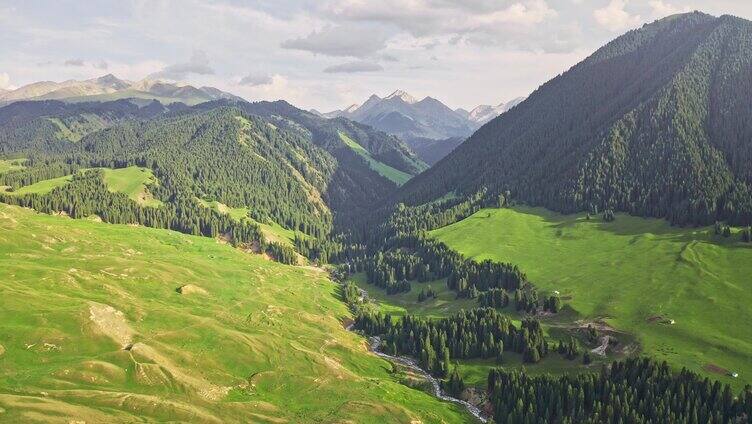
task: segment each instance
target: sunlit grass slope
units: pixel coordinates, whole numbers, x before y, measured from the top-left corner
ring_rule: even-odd
[[[145,206],[157,207],[161,205],[160,201],[153,198],[147,189],[147,185],[154,183],[156,179],[150,169],[135,166],[125,168],[113,169],[103,168],[105,182],[111,191],[124,193],[137,202]]]
[[[129,422],[140,421],[201,422],[318,422],[465,422],[468,417],[455,406],[437,401],[430,395],[399,384],[388,363],[369,353],[363,339],[344,329],[341,320],[350,315],[336,295],[337,286],[318,270],[281,265],[237,250],[211,239],[189,236],[169,231],[41,215],[29,210],[0,204],[0,409],[0,422]]]
[[[121,192],[127,195],[133,200],[145,206],[157,207],[161,205],[160,201],[153,198],[146,186],[156,181],[151,169],[134,166],[130,167],[114,169],[102,168],[104,181],[112,192]],[[37,194],[46,194],[56,188],[64,185],[72,179],[72,175],[67,175],[62,177],[54,178],[37,182],[20,188],[12,193],[19,195],[36,193]]]
[[[342,141],[352,149],[367,162],[370,168],[382,176],[401,186],[413,177],[409,174],[394,168],[373,158],[367,150],[344,133],[340,132],[339,135]]]
[[[488,258],[518,264],[537,287],[548,292],[557,290],[578,313],[587,318],[603,318],[613,326],[637,336],[645,353],[678,366],[685,366],[703,373],[714,366],[741,374],[735,380],[716,371],[712,376],[740,387],[752,381],[752,264],[752,245],[740,242],[737,234],[728,239],[713,234],[712,228],[675,228],[661,220],[640,218],[619,214],[614,222],[607,223],[598,218],[587,221],[583,214],[565,216],[538,208],[519,207],[512,209],[485,209],[458,223],[433,231],[432,235],[468,257],[480,260]]]

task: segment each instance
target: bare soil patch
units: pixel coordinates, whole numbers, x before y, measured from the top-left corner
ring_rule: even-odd
[[[177,293],[184,295],[196,294],[207,295],[208,293],[206,290],[199,286],[191,284],[186,284],[176,289]]]
[[[729,370],[714,364],[710,363],[704,366],[703,369],[708,372],[713,373],[724,375],[728,375],[729,374]]]

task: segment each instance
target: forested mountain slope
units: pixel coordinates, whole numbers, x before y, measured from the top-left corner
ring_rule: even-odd
[[[257,232],[245,228],[238,230],[215,212],[207,212],[203,202],[218,202],[227,207],[248,209],[250,218],[261,223],[272,223],[316,237],[330,234],[335,218],[345,223],[395,192],[397,185],[377,172],[342,140],[343,135],[368,150],[374,158],[412,175],[426,167],[398,139],[345,119],[326,120],[282,102],[253,104],[231,101],[208,103],[192,108],[177,103],[166,107],[157,102],[143,104],[122,100],[113,102],[68,104],[56,101],[19,102],[0,109],[0,155],[29,158],[25,167],[0,176],[0,184],[15,190],[43,180],[71,175],[88,168],[118,168],[136,165],[153,170],[157,182],[148,189],[166,208],[146,208],[107,192],[100,176],[79,174],[64,186],[50,193],[25,196],[3,196],[4,200],[46,211],[64,211],[77,217],[95,213],[111,222],[134,222],[196,234],[213,235],[229,232],[252,240]]]
[[[437,198],[451,191],[468,194],[484,186],[493,194],[509,190],[514,198],[562,212],[611,208],[645,216],[666,217],[676,224],[706,224],[722,218],[739,225],[752,222],[752,199],[749,188],[752,183],[752,85],[748,76],[752,73],[752,22],[730,16],[715,17],[697,12],[665,18],[619,37],[565,73],[544,84],[524,102],[482,127],[450,155],[404,187],[399,199],[415,204]]]

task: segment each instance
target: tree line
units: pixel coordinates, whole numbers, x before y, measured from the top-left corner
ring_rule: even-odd
[[[607,423],[656,423],[719,424],[748,422],[752,414],[752,387],[746,386],[740,394],[734,394],[729,386],[703,378],[686,369],[674,373],[665,362],[659,363],[646,358],[633,358],[603,366],[599,373],[556,376],[531,376],[524,373],[493,369],[488,374],[487,391],[493,411],[494,422],[525,423]]]

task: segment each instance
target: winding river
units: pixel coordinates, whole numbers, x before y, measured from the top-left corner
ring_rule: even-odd
[[[368,338],[371,351],[378,356],[393,362],[399,363],[425,378],[431,384],[433,395],[441,400],[455,403],[462,406],[481,423],[487,423],[488,419],[483,414],[479,408],[466,401],[449,396],[441,387],[440,381],[432,376],[418,365],[417,361],[412,358],[404,356],[394,356],[381,352],[381,338],[373,336]],[[360,294],[364,299],[368,299],[368,295],[366,291],[359,287]],[[346,328],[351,332],[354,324],[351,324]]]

